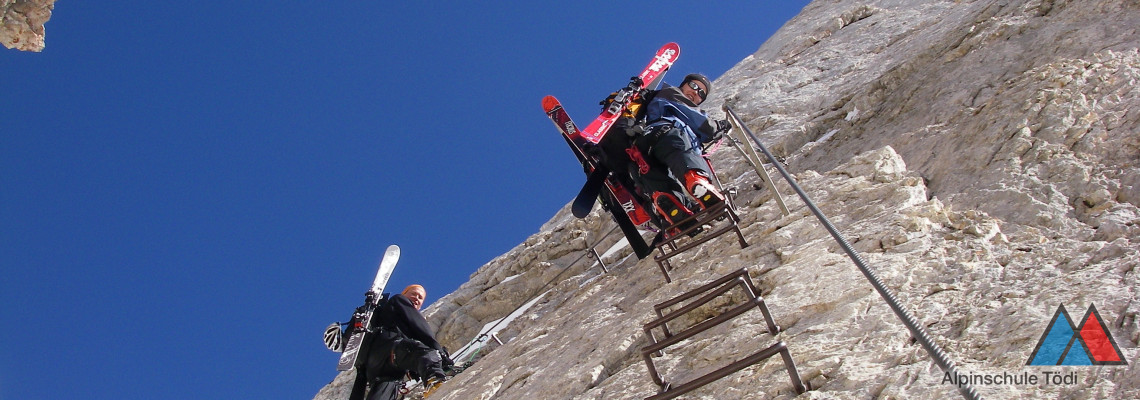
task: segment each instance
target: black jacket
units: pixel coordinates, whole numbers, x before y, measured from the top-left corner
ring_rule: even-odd
[[[411,301],[401,294],[397,294],[390,297],[386,303],[378,310],[378,314],[373,319],[378,325],[385,329],[396,329],[406,337],[419,341],[431,348],[442,351],[443,349],[432,333],[431,327],[421,313],[412,305]]]
[[[364,361],[359,363],[356,378],[348,400],[363,400],[368,380],[378,383],[401,381],[406,371],[396,368],[388,363],[393,347],[401,336],[416,340],[431,348],[442,351],[442,347],[435,338],[427,321],[406,297],[398,294],[392,296],[376,310],[372,320],[372,326],[376,333],[370,334],[361,350]],[[394,398],[396,392],[385,386],[386,393]],[[382,393],[379,397],[386,397]]]

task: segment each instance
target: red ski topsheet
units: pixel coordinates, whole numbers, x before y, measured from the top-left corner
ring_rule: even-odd
[[[663,74],[670,68],[680,55],[679,44],[671,42],[661,47],[651,62],[638,76],[641,80],[641,86],[637,89],[643,89],[656,86]],[[581,137],[592,143],[598,144],[621,114],[621,109],[614,113],[607,109],[580,133]]]

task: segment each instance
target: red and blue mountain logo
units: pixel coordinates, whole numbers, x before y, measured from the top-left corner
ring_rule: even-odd
[[[1105,323],[1092,304],[1078,325],[1074,324],[1062,303],[1057,310],[1030,357],[1027,366],[1058,366],[1127,365],[1126,360],[1109,331]]]

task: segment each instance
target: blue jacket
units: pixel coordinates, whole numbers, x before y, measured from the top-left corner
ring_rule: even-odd
[[[705,113],[697,108],[691,101],[682,94],[679,88],[670,86],[658,91],[646,108],[646,120],[648,129],[665,125],[671,125],[685,132],[689,137],[695,148],[699,148],[700,143],[706,143],[712,140],[715,134],[715,128]]]

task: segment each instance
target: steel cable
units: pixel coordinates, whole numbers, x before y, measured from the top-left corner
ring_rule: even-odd
[[[954,377],[959,376],[955,364],[950,360],[942,349],[932,340],[927,332],[918,322],[901,304],[890,289],[886,287],[878,277],[855,251],[843,236],[815,204],[769,151],[751,131],[745,126],[740,118],[727,105],[722,108],[733,121],[758,147],[781,174],[852,260],[875,289],[884,299],[896,315],[942,370]],[[980,396],[970,384],[959,382],[958,389],[965,398],[973,400],[981,400]]]

